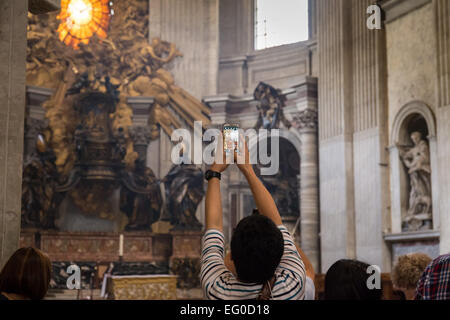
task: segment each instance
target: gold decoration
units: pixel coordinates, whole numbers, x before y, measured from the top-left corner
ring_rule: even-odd
[[[117,134],[120,127],[124,130],[123,135],[126,141],[126,148],[125,163],[127,168],[130,169],[134,168],[134,164],[136,159],[138,158],[138,154],[134,150],[133,141],[130,135],[129,129],[132,125],[132,109],[127,105],[124,97],[121,97],[119,102],[116,107],[116,112],[111,115],[112,121],[112,127],[113,133]]]
[[[182,55],[173,44],[155,37],[149,44],[148,37],[148,0],[134,0],[132,1],[116,1],[113,7],[115,14],[111,20],[108,37],[102,41],[91,41],[87,44],[82,42],[78,44],[79,50],[74,50],[60,42],[56,33],[57,21],[55,13],[37,17],[30,15],[28,29],[27,70],[27,83],[31,85],[55,88],[60,84],[68,61],[72,63],[79,74],[87,73],[93,89],[105,92],[105,74],[110,77],[111,84],[118,86],[121,97],[132,96],[149,96],[154,97],[155,103],[149,111],[149,124],[153,139],[158,137],[159,126],[169,135],[176,129],[182,127],[184,122],[192,128],[194,121],[202,121],[205,129],[210,122],[209,117],[210,109],[183,89],[175,85],[173,77],[169,71],[164,68],[171,64],[176,58]],[[70,159],[70,154],[63,154],[58,157],[64,159]],[[68,130],[60,130],[64,138],[69,134]],[[68,115],[58,115],[63,118]],[[129,159],[133,159],[130,152]],[[100,36],[94,34],[93,38]]]
[[[79,49],[79,43],[88,44],[91,37],[95,34],[101,39],[105,39],[107,35],[107,30],[110,17],[109,0],[61,0],[61,11],[57,17],[60,21],[57,31],[58,32],[60,41],[73,48],[76,50]]]
[[[46,117],[49,121],[50,134],[48,138],[50,146],[55,154],[56,158],[55,163],[59,173],[63,175],[67,175],[73,167],[75,159],[73,139],[72,138],[76,122],[76,116],[74,111],[72,108],[72,101],[70,97],[68,99],[65,95],[69,87],[73,84],[75,77],[72,67],[69,65],[64,75],[63,79],[60,83],[55,93],[50,99],[43,103],[43,106],[46,111]]]
[[[176,300],[176,292],[177,276],[166,276],[163,275],[159,276],[111,276],[112,287],[110,289],[113,294],[115,300]]]

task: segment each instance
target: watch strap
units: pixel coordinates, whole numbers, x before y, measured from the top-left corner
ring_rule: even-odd
[[[221,173],[215,171],[209,170],[208,169],[205,173],[205,179],[208,181],[213,178],[218,178],[220,181],[221,177]]]

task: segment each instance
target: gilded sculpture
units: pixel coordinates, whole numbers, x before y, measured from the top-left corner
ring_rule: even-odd
[[[53,96],[43,104],[48,125],[45,132],[46,141],[52,154],[48,167],[54,170],[53,200],[47,201],[56,209],[49,216],[50,224],[37,219],[34,226],[46,228],[57,219],[57,208],[60,202],[56,200],[67,195],[85,214],[94,214],[106,219],[111,219],[113,210],[108,203],[98,200],[110,196],[115,189],[120,188],[121,198],[121,210],[128,218],[127,230],[150,230],[151,224],[159,218],[162,205],[159,183],[150,168],[146,167],[139,158],[133,132],[133,111],[127,103],[127,96],[151,96],[155,101],[148,111],[149,139],[159,139],[160,129],[170,136],[174,129],[187,125],[193,127],[194,121],[202,121],[204,127],[208,126],[210,109],[184,90],[176,85],[172,75],[168,70],[177,58],[182,56],[176,45],[155,37],[149,43],[148,28],[148,0],[135,0],[131,6],[124,1],[114,2],[115,15],[111,17],[109,30],[106,38],[93,35],[89,41],[76,43],[77,51],[58,40],[58,22],[56,14],[36,16],[29,14],[27,58],[27,84],[55,89]],[[180,184],[184,191],[179,195],[178,212],[171,219],[175,225],[202,227],[195,218],[195,209],[203,196],[202,189],[185,190],[198,175],[198,171],[188,170],[187,176]],[[24,218],[32,221],[36,215],[41,214],[29,206],[31,193],[35,199],[45,191],[38,190],[32,193],[30,188],[24,188],[23,203]],[[30,168],[25,168],[24,183],[28,182],[34,171]]]

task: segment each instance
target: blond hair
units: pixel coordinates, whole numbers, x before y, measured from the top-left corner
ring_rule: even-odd
[[[432,260],[428,255],[421,253],[413,253],[404,255],[398,257],[398,260],[392,271],[391,275],[394,286],[405,289],[415,289],[420,278],[425,269]]]

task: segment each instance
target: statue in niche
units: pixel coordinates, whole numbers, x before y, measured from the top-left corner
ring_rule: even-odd
[[[164,220],[169,220],[174,227],[172,230],[188,230],[201,231],[202,225],[197,219],[195,214],[198,206],[204,196],[203,179],[203,171],[194,164],[183,164],[173,166],[163,180],[165,189],[166,204],[166,213],[168,216],[164,217]]]
[[[57,217],[58,207],[64,197],[64,193],[57,193],[56,188],[59,181],[59,177],[55,163],[56,158],[54,154],[48,147],[44,135],[38,133],[36,145],[36,153],[31,156],[29,162],[24,166],[22,185],[22,206],[21,211],[22,223],[22,227],[30,227],[48,229],[56,229],[55,225],[55,221]]]
[[[129,220],[124,230],[131,231],[147,230],[151,229],[151,225],[159,219],[162,203],[162,199],[159,185],[155,176],[152,170],[146,166],[143,160],[137,159],[134,170],[125,174],[123,178],[124,185],[121,189],[120,196],[120,210],[126,214]]]
[[[419,132],[413,132],[411,135],[411,139],[414,145],[411,147],[403,147],[399,146],[400,156],[404,164],[408,170],[408,174],[410,179],[410,185],[409,206],[407,214],[404,220],[407,227],[408,231],[414,231],[430,227],[431,219],[431,176],[430,155],[428,143],[422,138],[422,134]]]
[[[283,111],[285,100],[280,91],[265,83],[261,82],[256,88],[254,92],[254,99],[260,102],[257,107],[259,114],[258,120],[255,129],[274,129],[279,128],[280,119],[284,125],[288,128],[292,127],[290,123],[284,116]]]

